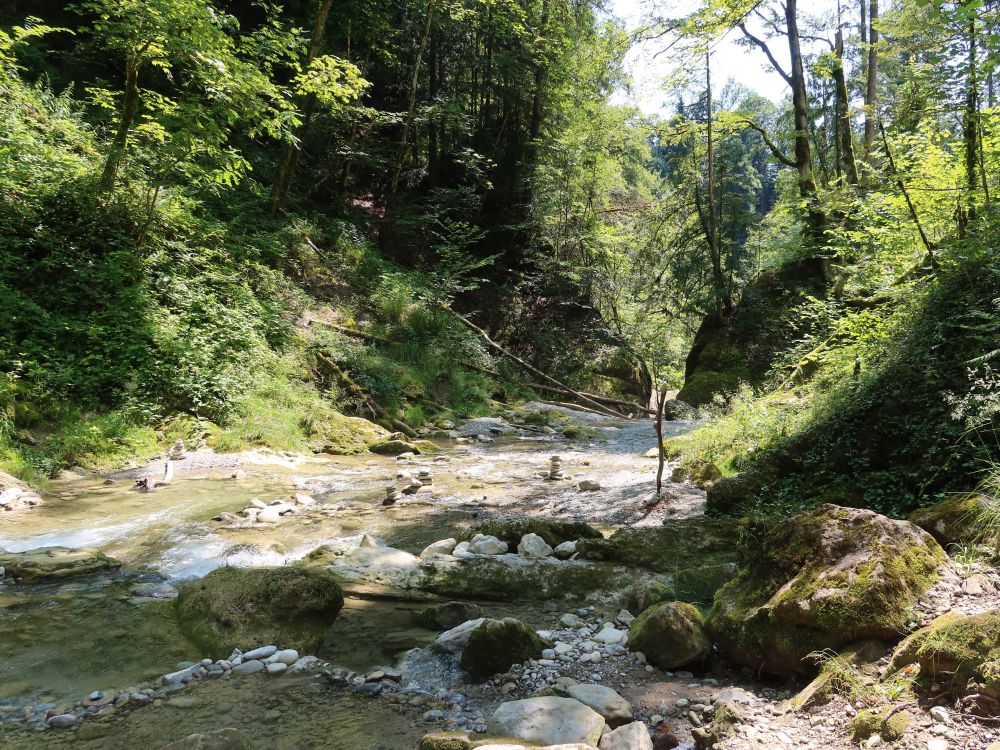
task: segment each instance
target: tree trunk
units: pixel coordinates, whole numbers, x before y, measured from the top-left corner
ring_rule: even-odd
[[[139,102],[138,76],[141,63],[137,55],[130,53],[126,59],[126,78],[123,105],[118,128],[105,163],[99,183],[100,192],[111,193],[114,189],[119,169],[127,150],[129,134],[138,111]]]
[[[718,226],[716,218],[714,164],[713,117],[710,54],[706,54],[706,61],[707,161],[707,199],[708,203],[707,222],[707,239],[712,263],[713,287],[717,321],[721,326],[726,324],[729,306],[725,297],[725,280],[722,268]]]
[[[410,88],[407,112],[404,122],[397,160],[391,183],[391,194],[397,191],[399,177],[403,166],[410,132],[415,114],[416,102],[419,80],[421,61],[428,44],[432,25],[433,11],[433,0],[428,0],[426,8],[426,17],[422,36],[416,54]]]
[[[963,125],[963,137],[965,149],[966,183],[966,211],[969,221],[975,220],[976,210],[976,193],[978,189],[978,166],[979,162],[978,151],[978,90],[976,22],[974,17],[969,20],[969,46],[967,80],[966,103]]]
[[[834,76],[836,88],[837,114],[838,118],[837,129],[839,140],[839,152],[843,162],[846,180],[849,184],[857,185],[859,181],[858,171],[855,159],[848,93],[843,65],[844,46],[842,30],[838,29],[836,35],[835,55],[837,59],[834,71]]]
[[[791,63],[791,80],[795,134],[795,159],[799,177],[799,186],[800,194],[806,203],[810,231],[813,241],[822,245],[825,217],[819,205],[817,188],[814,175],[809,138],[809,117],[807,88],[797,22],[797,0],[786,0],[785,11],[788,41]]]
[[[868,19],[869,23],[866,74],[865,112],[864,135],[864,152],[866,161],[870,166],[876,129],[877,113],[877,94],[878,48],[879,32],[877,26],[879,9],[877,0],[870,0]]]
[[[287,145],[283,158],[269,196],[268,212],[275,217],[280,211],[288,194],[302,148],[302,141],[308,128],[315,102],[313,97],[309,97],[303,108],[303,119],[293,135],[293,141]],[[325,33],[326,22],[333,0],[322,0],[316,19],[307,55],[307,68],[319,54]]]

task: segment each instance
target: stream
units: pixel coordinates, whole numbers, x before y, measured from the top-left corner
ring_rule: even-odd
[[[86,722],[76,731],[44,729],[44,712],[97,691],[127,690],[203,656],[177,632],[168,601],[176,585],[224,565],[243,567],[279,566],[302,559],[318,546],[349,542],[365,533],[412,554],[483,519],[525,514],[585,521],[607,532],[626,524],[650,525],[702,512],[704,494],[686,485],[672,485],[672,502],[647,515],[641,501],[653,492],[657,461],[642,455],[656,444],[651,420],[612,420],[574,411],[573,417],[596,431],[596,437],[575,441],[529,428],[496,434],[496,420],[473,420],[461,428],[465,437],[434,438],[442,451],[405,461],[375,455],[302,457],[263,451],[223,457],[199,450],[179,463],[176,481],[156,492],[138,493],[131,485],[143,472],[52,481],[42,507],[0,515],[0,549],[15,552],[47,546],[94,547],[124,563],[120,571],[33,586],[4,582],[0,586],[0,747],[54,747],[69,744],[98,747],[158,747],[194,732],[238,725],[254,736],[255,747],[412,748],[429,728],[423,719],[431,696],[447,702],[456,690],[465,701],[477,691],[432,661],[408,660],[385,645],[387,635],[408,630],[414,612],[427,602],[348,593],[345,606],[317,656],[337,666],[359,672],[403,664],[405,690],[391,700],[375,700],[319,683],[315,675],[204,681],[191,689],[191,699],[120,712],[113,723]],[[272,526],[237,527],[211,520],[221,512],[237,513],[254,499],[269,501],[304,492],[316,499],[317,506]],[[434,472],[433,490],[388,507],[380,505],[386,489],[401,471],[414,473],[426,467]],[[482,602],[486,613],[537,619],[537,604]],[[539,478],[552,454],[559,454],[572,481],[547,482]],[[668,436],[691,429],[695,422],[676,421],[664,425]],[[598,480],[601,491],[579,492],[576,479]],[[233,478],[236,465],[244,475]]]

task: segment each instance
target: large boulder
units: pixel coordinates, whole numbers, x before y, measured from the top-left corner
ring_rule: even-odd
[[[814,668],[807,655],[826,649],[839,650],[844,644],[863,639],[892,640],[907,628],[908,611],[938,578],[947,555],[930,535],[908,522],[891,520],[872,511],[825,505],[785,520],[770,531],[736,578],[718,591],[708,624],[721,650],[739,664],[777,674],[807,673]]]
[[[425,628],[438,629],[447,629],[452,628],[464,622],[483,617],[483,611],[480,606],[472,602],[456,601],[451,601],[444,603],[430,606],[416,613],[414,620],[416,624]]]
[[[225,658],[235,648],[249,648],[271,644],[309,654],[316,651],[343,605],[343,593],[335,577],[326,571],[293,567],[244,569],[225,567],[214,570],[203,579],[182,585],[175,603],[178,623],[185,636],[212,658]]]
[[[602,539],[602,533],[587,523],[552,519],[530,517],[521,519],[505,520],[489,520],[478,524],[459,536],[459,540],[471,540],[476,533],[493,536],[507,543],[510,549],[515,549],[526,534],[533,534],[540,536],[550,547],[555,547],[563,542],[584,539]]]
[[[59,580],[72,577],[95,574],[120,569],[122,562],[107,556],[98,550],[86,548],[74,549],[57,546],[39,548],[21,552],[6,552],[0,549],[0,567],[4,568],[6,577],[30,584]]]
[[[698,609],[689,604],[681,602],[663,602],[647,609],[630,625],[629,648],[633,651],[641,651],[652,664],[667,670],[674,669],[706,658],[711,650],[711,643],[705,631],[704,619]]]
[[[568,697],[575,699],[599,713],[605,720],[608,726],[614,728],[627,724],[633,720],[633,710],[628,701],[611,688],[597,684],[577,684],[567,688],[566,692]]]
[[[505,618],[501,620],[487,618],[469,634],[460,661],[460,666],[474,678],[482,679],[507,670],[514,664],[541,657],[542,651],[549,646],[535,631],[532,627],[514,618]]]
[[[936,683],[956,697],[975,694],[979,696],[970,707],[979,711],[994,714],[1000,709],[1000,609],[970,616],[949,611],[901,642],[893,654],[892,668],[897,669],[916,663],[920,665],[920,683],[925,689]]]
[[[605,720],[596,712],[574,699],[550,696],[545,696],[504,703],[499,706],[489,721],[488,732],[494,736],[514,738],[538,745],[551,745],[579,743],[596,747],[605,727]]]
[[[1000,533],[995,522],[990,524],[990,519],[996,518],[998,507],[996,501],[985,495],[977,493],[956,495],[933,505],[916,510],[909,516],[909,520],[929,533],[943,546],[970,544],[985,544],[995,549],[1000,547]]]

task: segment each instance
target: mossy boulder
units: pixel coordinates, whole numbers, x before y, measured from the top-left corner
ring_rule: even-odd
[[[931,506],[916,510],[909,516],[909,520],[929,533],[943,546],[967,544],[984,544],[996,549],[1000,546],[1000,504],[983,494],[971,493],[954,496]]]
[[[530,625],[513,618],[506,618],[499,620],[486,618],[483,623],[470,634],[460,660],[460,666],[474,678],[482,679],[507,670],[514,664],[540,657],[543,650],[549,646],[535,631]]]
[[[732,514],[754,498],[754,486],[744,477],[738,475],[734,476],[721,477],[707,489],[706,508],[708,512],[715,514]]]
[[[362,418],[348,416],[332,411],[314,420],[309,426],[309,445],[315,452],[339,455],[351,455],[364,453],[371,444],[384,440],[389,433],[382,427]]]
[[[899,645],[893,655],[892,668],[897,669],[916,663],[920,665],[918,686],[929,688],[934,682],[958,697],[975,693],[981,697],[975,702],[979,709],[995,713],[1000,707],[1000,609],[969,616],[951,612],[940,616],[925,627],[910,636]]]
[[[368,445],[369,451],[379,454],[397,456],[407,452],[418,454],[422,452],[418,445],[405,440],[397,439],[382,439],[373,442]]]
[[[671,475],[671,481],[676,482],[688,481],[700,489],[707,490],[722,478],[722,474],[719,468],[712,462],[701,458],[689,458],[683,460],[673,471]]]
[[[0,567],[4,567],[6,577],[28,584],[39,583],[112,571],[121,568],[121,562],[104,554],[100,550],[87,548],[76,549],[54,546],[18,552],[6,552],[0,549]]]
[[[827,505],[789,518],[767,533],[759,550],[754,550],[737,577],[717,592],[708,625],[721,650],[739,664],[777,674],[807,673],[815,667],[806,657],[811,653],[827,649],[837,650],[850,642],[865,639],[893,640],[906,630],[909,611],[938,578],[947,555],[930,535],[909,522],[892,520],[870,511]]]
[[[643,652],[651,663],[663,669],[671,670],[706,658],[711,650],[711,643],[705,631],[705,621],[700,611],[692,605],[681,602],[664,602],[645,609],[630,626],[629,645],[630,650]]]
[[[178,624],[183,634],[212,658],[224,658],[236,647],[245,649],[271,644],[308,654],[316,652],[343,605],[343,593],[335,577],[326,571],[292,567],[247,569],[224,567],[213,571],[203,578],[181,586],[175,605]]]
[[[857,742],[863,742],[875,735],[879,735],[884,741],[893,742],[900,740],[905,732],[913,724],[913,716],[904,710],[896,711],[890,708],[879,711],[869,710],[860,711],[850,723],[849,728],[852,738]]]
[[[442,630],[447,630],[467,621],[477,619],[483,616],[483,609],[475,603],[462,601],[452,601],[430,606],[416,613],[414,619],[415,624],[426,628]]]
[[[586,523],[542,518],[523,518],[510,520],[491,520],[480,523],[458,535],[459,541],[467,541],[477,534],[493,536],[506,543],[511,550],[515,550],[523,536],[529,533],[537,534],[548,544],[553,547],[563,542],[587,539],[603,539],[601,532]]]
[[[712,404],[717,396],[724,397],[736,392],[739,388],[743,379],[741,371],[733,372],[721,372],[713,370],[699,370],[690,377],[678,394],[678,399],[694,407],[700,407]]]
[[[692,736],[697,750],[709,750],[735,735],[740,725],[753,723],[752,719],[746,710],[731,702],[720,705],[714,715],[711,724],[705,727],[699,727],[692,729]]]

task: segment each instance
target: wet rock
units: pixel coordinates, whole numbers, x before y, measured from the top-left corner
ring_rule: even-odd
[[[422,560],[432,555],[451,555],[457,545],[457,541],[453,538],[449,538],[432,543],[423,549],[419,556]]]
[[[648,730],[643,722],[632,722],[619,727],[605,734],[601,739],[599,746],[600,750],[653,750],[653,744]]]
[[[646,609],[632,624],[629,633],[629,648],[634,651],[641,651],[650,663],[664,669],[674,669],[706,658],[711,650],[711,643],[706,633],[704,620],[700,612],[692,605],[680,602],[665,602]]]
[[[532,627],[511,617],[500,620],[487,618],[471,631],[466,641],[460,661],[460,666],[476,679],[485,678],[507,670],[514,664],[540,657],[542,652],[549,645],[540,638]]]
[[[121,562],[105,555],[98,550],[85,548],[75,549],[57,546],[51,546],[15,553],[0,551],[0,567],[4,568],[7,577],[17,579],[24,583],[36,583],[117,570],[122,566]]]
[[[511,737],[540,745],[580,743],[596,746],[605,727],[605,720],[596,712],[574,699],[546,696],[501,704],[489,721],[488,732],[499,737]]]
[[[494,536],[484,535],[478,535],[470,542],[469,551],[475,554],[482,555],[498,555],[505,554],[508,549],[507,543],[501,541]]]
[[[839,650],[844,644],[863,639],[890,639],[906,629],[908,612],[939,577],[946,555],[930,535],[908,522],[891,520],[871,511],[827,505],[801,513],[779,524],[767,535],[759,553],[734,580],[718,591],[708,624],[722,651],[740,665],[779,674],[804,673],[814,669],[807,654],[826,649]]]
[[[75,726],[79,719],[74,714],[57,714],[50,717],[45,721],[47,725],[52,728],[69,728]]]
[[[192,642],[214,658],[224,658],[235,648],[264,643],[280,643],[301,652],[312,652],[317,649],[343,605],[343,594],[335,577],[326,571],[304,568],[238,568],[227,567],[214,570],[202,579],[182,585],[176,603],[177,620],[181,630]]]
[[[483,617],[483,609],[475,603],[462,601],[452,601],[446,603],[432,606],[420,611],[415,617],[415,623],[425,628],[442,629],[453,628],[465,622]]]
[[[226,728],[209,732],[192,734],[180,740],[162,746],[159,750],[250,750],[252,746],[248,737],[235,728]]]
[[[523,536],[520,541],[517,548],[519,557],[530,559],[538,559],[550,556],[553,552],[553,548],[546,543],[539,535],[532,533],[528,533]]]
[[[610,727],[614,728],[627,724],[633,720],[633,711],[631,705],[613,689],[597,684],[579,684],[568,688],[566,692],[569,697],[577,700],[599,713]]]

